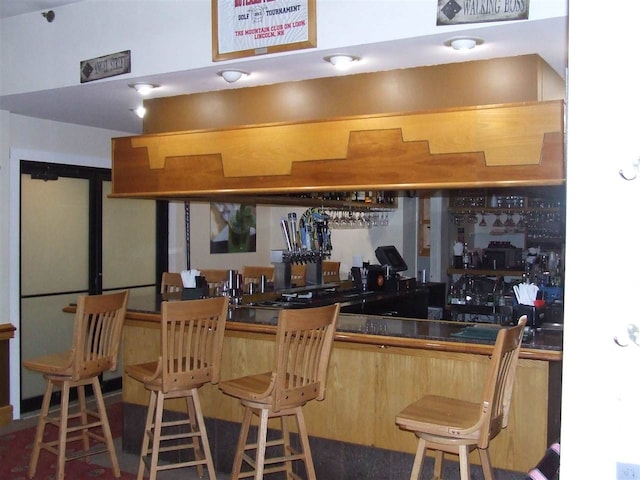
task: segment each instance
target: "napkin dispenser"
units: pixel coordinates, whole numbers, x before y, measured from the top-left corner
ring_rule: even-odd
[[[208,289],[208,284],[204,276],[195,276],[195,287],[187,287],[183,288],[181,295],[181,300],[190,300],[206,298],[209,292]]]
[[[526,326],[536,328],[538,328],[544,323],[545,319],[546,308],[541,306],[541,308],[529,305],[517,304],[513,306],[513,324],[516,325],[519,319],[522,315],[527,315],[527,321]]]

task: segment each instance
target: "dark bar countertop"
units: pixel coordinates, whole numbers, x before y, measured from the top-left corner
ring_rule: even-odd
[[[229,332],[237,331],[274,334],[280,308],[300,308],[337,303],[342,305],[337,327],[336,341],[374,345],[383,348],[395,347],[425,349],[490,355],[499,325],[413,318],[392,315],[348,312],[366,312],[364,306],[379,302],[386,304],[394,299],[401,302],[409,295],[415,295],[416,291],[404,293],[392,292],[358,292],[354,290],[324,289],[322,294],[309,296],[307,292],[289,292],[285,296],[269,294],[245,296],[242,305],[230,305],[227,326]],[[544,326],[540,329],[530,330],[523,341],[520,357],[537,360],[558,361],[562,360],[562,329],[556,326]],[[159,328],[160,304],[164,299],[170,301],[180,301],[179,297],[168,298],[157,295],[134,295],[129,298],[127,313],[127,325],[138,325],[142,322],[151,322],[156,325],[144,325]]]

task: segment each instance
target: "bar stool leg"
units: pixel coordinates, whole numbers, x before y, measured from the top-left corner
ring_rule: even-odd
[[[304,416],[302,412],[302,407],[297,407],[295,410],[295,416],[297,421],[299,434],[304,457],[304,462],[306,467],[308,480],[316,480],[315,470],[313,464],[308,436]]]
[[[64,480],[64,471],[66,459],[67,428],[68,424],[69,394],[69,382],[63,380],[62,385],[61,404],[58,443],[57,472],[56,476],[58,480]]]
[[[149,444],[151,440],[151,435],[156,403],[156,391],[150,391],[149,405],[148,405],[144,431],[143,436],[137,480],[144,480],[145,463],[144,459],[148,456],[149,450]]]
[[[459,450],[460,475],[461,480],[471,480],[470,475],[469,451],[466,445],[460,445]]]
[[[191,438],[194,455],[194,460],[199,461],[203,459],[203,452],[200,445],[200,438],[197,432],[197,421],[195,417],[194,404],[193,391],[191,391],[191,396],[185,397],[189,422],[190,432],[193,434]],[[201,463],[196,466],[197,473],[199,478],[203,478],[203,467]]]
[[[289,430],[287,426],[287,416],[280,416],[281,422],[282,439],[283,447],[283,456],[286,456],[292,453],[291,440],[291,435]],[[286,478],[290,478],[292,473],[292,461],[285,461],[286,474]]]
[[[493,471],[491,467],[488,448],[486,449],[482,449],[478,448],[478,450],[480,457],[484,478],[486,480],[494,480]]]
[[[149,471],[149,480],[155,480],[157,475],[158,460],[160,445],[160,439],[162,431],[162,422],[165,394],[161,391],[159,391],[156,398],[155,415],[153,430],[153,438],[151,460]]]
[[[244,415],[239,436],[232,470],[231,479],[234,480],[238,480],[240,472],[242,468],[243,458],[245,451],[251,422],[252,410],[248,407],[244,407]]]
[[[121,474],[114,445],[109,422],[107,415],[103,397],[98,377],[97,376],[92,378],[92,385],[102,428],[106,444],[114,472],[115,477],[119,478]]]
[[[79,412],[80,417],[81,425],[86,426],[88,422],[88,419],[86,405],[86,398],[85,394],[84,385],[78,385],[76,388],[78,396]],[[88,433],[86,428],[81,429],[82,441],[82,445],[84,452],[88,451],[90,447]],[[89,461],[89,456],[85,457],[85,462],[88,463]]]
[[[200,453],[201,457],[203,452],[205,458],[210,480],[216,480],[216,476],[213,464],[213,461],[204,419],[199,399],[198,390],[194,388],[191,391],[197,423],[197,427],[200,433],[200,441],[202,448]],[[202,474],[200,474],[201,478]]]
[[[45,427],[47,422],[46,419],[49,413],[50,402],[52,394],[53,384],[49,378],[47,382],[40,414],[38,421],[33,448],[31,456],[28,475],[31,480],[34,477],[41,449]]]
[[[426,446],[426,442],[423,438],[419,438],[417,450],[414,460],[410,480],[418,480],[420,476],[421,471],[425,453]],[[439,479],[441,476],[442,459],[438,459],[438,454],[436,454],[436,461],[434,469],[434,479]]]
[[[255,480],[263,480],[265,459],[268,424],[268,409],[260,409],[260,421],[258,431],[255,474]]]

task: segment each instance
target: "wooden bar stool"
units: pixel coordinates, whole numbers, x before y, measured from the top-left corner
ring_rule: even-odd
[[[341,262],[337,261],[322,261],[322,269],[323,283],[331,283],[340,282],[340,266]]]
[[[181,273],[163,272],[161,282],[161,294],[170,293],[178,293],[182,292],[183,288],[182,278],[180,274]]]
[[[488,452],[489,442],[507,426],[511,397],[523,332],[528,318],[523,315],[516,326],[499,330],[484,385],[482,397],[475,401],[471,401],[432,395],[427,395],[405,408],[396,418],[396,424],[401,428],[415,433],[419,440],[410,480],[419,480],[426,449],[436,450],[434,473],[433,480],[442,480],[442,472],[444,453],[458,454],[459,458],[461,480],[470,480],[469,453],[477,448],[479,453],[485,480],[494,480]]]
[[[29,479],[34,477],[41,449],[57,454],[57,480],[63,480],[66,461],[89,456],[108,451],[115,476],[120,478],[120,472],[98,376],[108,370],[113,371],[117,368],[118,354],[129,292],[125,291],[120,293],[79,297],[75,317],[74,330],[71,350],[29,360],[23,362],[24,368],[41,373],[47,382],[29,466]],[[61,407],[59,416],[49,415],[50,402],[54,386],[61,388]],[[85,385],[92,385],[96,402],[97,411],[87,409],[85,394]],[[79,412],[69,413],[69,398],[70,388],[77,388],[79,403]],[[58,439],[51,442],[42,442],[47,423],[58,427]],[[82,440],[82,450],[71,455],[67,454],[67,444]],[[91,440],[105,445],[103,449],[97,445],[91,446]],[[89,423],[89,417],[96,420]],[[95,430],[100,427],[102,434]]]
[[[128,366],[124,369],[128,375],[141,382],[150,392],[150,396],[137,479],[144,479],[145,466],[149,471],[149,479],[154,480],[158,471],[195,466],[199,476],[203,477],[203,465],[207,466],[210,479],[215,480],[215,472],[197,388],[207,383],[215,384],[219,382],[220,363],[228,303],[228,297],[169,302],[163,302],[161,308],[161,358],[156,362]],[[188,419],[180,421],[163,421],[164,401],[172,398],[186,398]],[[192,448],[195,460],[158,465],[159,454],[168,451],[177,451]],[[189,432],[163,433],[188,424]],[[166,447],[160,444],[167,441],[171,442]]]
[[[206,281],[208,285],[209,293],[212,297],[215,292],[216,287],[219,287],[222,291],[222,286],[224,282],[228,280],[228,270],[212,269],[200,269],[200,274],[205,277]]]
[[[243,279],[243,287],[247,293],[249,284],[252,283],[259,284],[261,275],[264,275],[267,279],[268,282],[273,282],[275,274],[275,266],[244,266],[242,271]]]
[[[302,287],[306,286],[306,264],[291,264],[291,286]]]
[[[276,472],[287,472],[287,478],[292,477],[292,462],[300,459],[304,462],[309,480],[316,480],[302,408],[308,402],[314,399],[324,400],[328,366],[339,309],[337,305],[303,309],[280,310],[276,339],[276,350],[275,367],[274,371],[221,382],[219,386],[224,393],[239,399],[245,410],[231,476],[232,480],[251,477],[257,480],[262,480],[264,475]],[[295,417],[302,451],[298,452],[291,445],[290,432],[286,425],[286,417]],[[282,438],[266,441],[269,418],[281,418]],[[248,437],[253,414],[259,418],[257,442],[248,444]],[[280,456],[265,458],[266,448],[278,445],[282,451]],[[251,467],[250,471],[241,472],[243,462]],[[256,451],[251,456],[248,451]]]

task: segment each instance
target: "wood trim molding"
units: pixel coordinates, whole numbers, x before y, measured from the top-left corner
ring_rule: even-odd
[[[3,340],[8,340],[14,337],[14,333],[16,329],[12,324],[0,324],[0,341]]]
[[[369,116],[287,124],[260,125],[241,128],[113,138],[113,197],[157,198],[210,197],[217,195],[367,189],[419,189],[494,186],[560,185],[565,182],[563,126],[563,101],[551,101],[475,107],[398,115]]]
[[[11,405],[7,405],[3,406],[0,406],[0,426],[6,425],[12,422],[13,420],[13,406]]]

